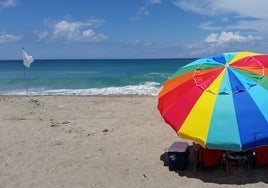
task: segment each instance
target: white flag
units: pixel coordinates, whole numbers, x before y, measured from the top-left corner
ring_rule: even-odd
[[[34,60],[32,56],[30,56],[26,53],[24,49],[22,50],[23,62],[23,63],[25,67],[29,68],[31,64]]]

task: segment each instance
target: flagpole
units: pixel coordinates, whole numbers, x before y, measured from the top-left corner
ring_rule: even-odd
[[[25,90],[26,96],[28,94],[27,90],[27,86],[26,73],[26,68],[24,65],[24,80]],[[23,52],[24,51],[24,47],[22,47]]]
[[[28,91],[27,86],[26,73],[26,67],[24,65],[24,77],[25,91],[27,96],[28,92],[27,89]]]

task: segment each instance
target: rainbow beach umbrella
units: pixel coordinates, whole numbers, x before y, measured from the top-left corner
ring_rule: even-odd
[[[241,151],[246,150],[260,146],[268,145],[268,55],[251,52],[233,52],[231,53],[225,53],[210,57],[198,59],[184,66],[174,73],[172,77],[164,83],[162,90],[158,93],[158,109],[164,119],[177,133],[181,138],[193,140],[201,145],[210,149],[221,149],[235,151]]]

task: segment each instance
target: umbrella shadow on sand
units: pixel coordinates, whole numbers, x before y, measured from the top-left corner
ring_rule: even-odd
[[[216,166],[218,167],[209,168],[205,168],[205,169],[199,166],[197,166],[195,174],[194,173],[194,155],[192,146],[188,146],[190,150],[189,163],[184,171],[171,171],[169,170],[168,159],[168,152],[164,152],[160,157],[160,159],[163,163],[163,166],[167,168],[167,173],[176,173],[181,177],[186,177],[195,179],[199,179],[204,182],[207,183],[211,183],[231,185],[241,185],[258,183],[259,182],[268,183],[267,174],[268,170],[268,166],[264,167],[256,167],[249,172],[247,168],[247,165],[239,166],[228,166],[229,168],[229,175],[227,176],[225,170],[222,165]]]

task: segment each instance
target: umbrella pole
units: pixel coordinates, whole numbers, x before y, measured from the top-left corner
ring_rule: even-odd
[[[223,154],[223,162],[224,160],[223,164],[226,171],[226,176],[230,175],[229,174],[228,160],[228,151],[224,151],[226,152]]]

